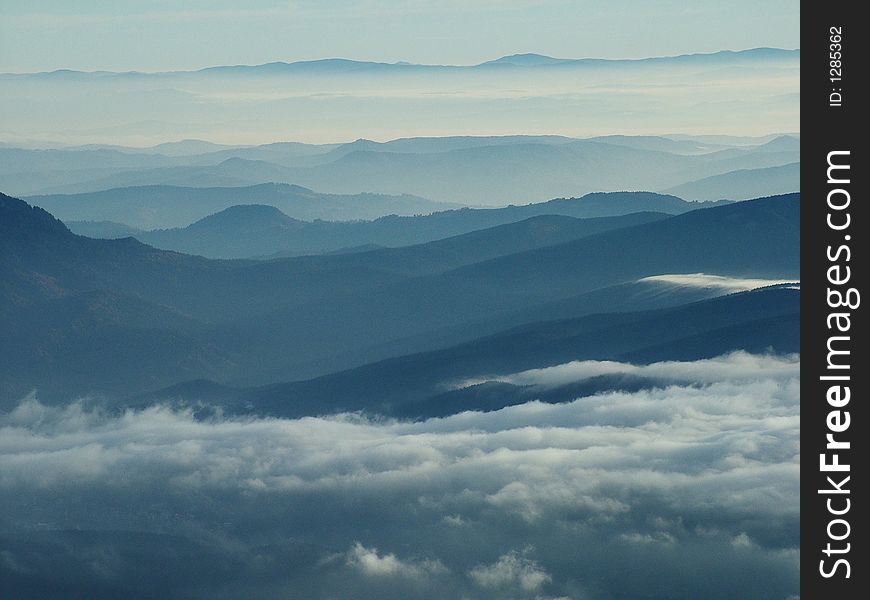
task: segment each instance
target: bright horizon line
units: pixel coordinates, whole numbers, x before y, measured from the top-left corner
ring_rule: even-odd
[[[347,58],[336,56],[311,59],[285,60],[276,60],[253,64],[215,64],[197,67],[178,68],[155,70],[143,70],[139,69],[120,71],[103,69],[89,70],[65,68],[61,67],[53,70],[33,71],[3,71],[0,75],[41,75],[59,73],[104,74],[147,74],[194,73],[216,68],[253,68],[278,64],[291,65],[335,61],[341,61],[355,63],[399,66],[403,65],[424,67],[473,68],[508,58],[530,56],[561,61],[578,61],[637,62],[660,59],[671,59],[694,56],[712,56],[720,54],[739,54],[762,50],[770,50],[786,52],[800,52],[800,48],[787,48],[768,46],[757,46],[739,49],[723,49],[714,51],[622,58],[612,58],[591,56],[576,58],[563,58],[530,51],[503,55],[477,63],[461,64],[418,63],[401,60],[390,62]]]

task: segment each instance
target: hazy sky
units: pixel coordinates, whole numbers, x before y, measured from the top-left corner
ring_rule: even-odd
[[[799,0],[496,0],[249,0],[241,3],[236,0],[1,0],[0,5],[0,72],[42,71],[63,68],[87,70],[163,70],[195,68],[223,64],[242,64],[338,57],[395,62],[470,64],[518,52],[535,52],[562,57],[639,57],[767,46],[794,48],[799,46]]]

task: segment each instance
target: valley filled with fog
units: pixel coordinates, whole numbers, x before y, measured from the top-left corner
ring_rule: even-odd
[[[60,71],[0,74],[0,113],[18,115],[0,126],[0,514],[0,596],[17,600],[54,598],[183,599],[280,598],[596,600],[795,599],[799,591],[800,337],[800,203],[799,50],[755,49],[634,60],[560,59],[526,53],[468,66],[328,60],[157,72]]]

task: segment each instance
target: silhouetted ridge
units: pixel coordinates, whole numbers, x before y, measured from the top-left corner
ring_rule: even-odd
[[[22,200],[0,193],[0,231],[3,231],[4,236],[18,236],[24,233],[41,231],[54,233],[72,235],[64,224],[46,211],[38,207],[32,206]]]

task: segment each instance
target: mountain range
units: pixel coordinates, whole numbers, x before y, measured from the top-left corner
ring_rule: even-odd
[[[229,598],[479,599],[759,600],[797,598],[800,590],[801,51],[766,47],[676,56],[643,56],[644,47],[681,46],[791,39],[763,21],[797,25],[789,10],[727,8],[745,19],[719,25],[725,8],[673,3],[628,16],[623,5],[572,7],[592,37],[574,27],[574,42],[638,55],[633,59],[562,58],[533,53],[480,55],[510,40],[534,49],[571,26],[567,2],[429,6],[417,1],[344,3],[208,3],[21,3],[0,24],[13,34],[7,64],[120,64],[152,44],[151,65],[215,65],[198,70],[0,73],[0,287],[0,599],[219,600]],[[367,56],[233,65],[266,51],[271,33],[298,55],[316,56],[318,43],[354,52],[354,39],[371,41]],[[401,50],[410,41],[417,56],[472,57],[477,64],[456,65],[358,60]]]
[[[748,135],[799,131],[800,50],[759,48],[742,51],[631,60],[561,59],[536,55],[516,55],[468,66],[391,64],[338,59],[256,65],[226,65],[197,71],[156,73],[56,72],[0,75],[0,113],[17,115],[4,131],[3,142],[45,148],[48,139],[67,147],[141,146],[170,158],[192,157],[197,150],[275,163],[275,154],[296,154],[294,166],[310,167],[319,161],[304,146],[282,146],[263,151],[242,148],[278,139],[311,142],[324,155],[352,131],[356,137],[382,141],[401,137],[499,136],[519,133],[580,138],[620,133],[645,135],[653,122],[657,132],[709,133],[705,123],[716,123],[719,131],[740,131]],[[20,195],[82,191],[151,184],[192,185],[179,174],[161,173],[162,179],[117,179],[117,171],[96,166],[94,172],[76,175],[45,171],[41,176],[0,176],[0,189]],[[327,192],[346,191],[324,187],[314,180],[262,179],[231,183],[241,172],[229,168],[227,173],[198,173],[210,177],[210,186],[255,184],[271,180],[296,184]],[[614,189],[593,186],[580,189],[548,189],[532,196],[508,198],[506,203]],[[153,149],[165,140],[211,140],[222,148],[193,143]],[[624,185],[618,189],[662,189],[714,173],[707,173],[654,187]],[[399,191],[438,200],[461,201],[407,189]],[[358,187],[349,193],[388,191],[378,188]],[[494,194],[476,202],[497,204]]]
[[[532,218],[564,216],[584,219],[597,218],[601,228],[617,222],[624,224],[646,222],[668,214],[677,214],[711,205],[715,203],[689,203],[672,196],[638,192],[590,194],[581,198],[559,199],[541,203],[493,209],[464,209],[436,212],[428,215],[406,216],[391,215],[370,221],[321,221],[307,222],[292,218],[270,205],[238,205],[209,216],[183,228],[143,231],[113,222],[67,222],[73,232],[91,237],[108,238],[133,237],[154,247],[214,258],[278,257],[345,251],[355,248],[396,247],[423,243]],[[184,203],[189,189],[172,189],[164,198]],[[560,239],[558,229],[553,222],[551,244]],[[89,208],[68,206],[67,211],[79,214]],[[210,197],[209,190],[203,190],[195,196]],[[110,204],[116,194],[102,194]],[[627,217],[609,222],[605,217]],[[43,206],[52,204],[39,199]]]
[[[599,314],[564,320],[536,322],[452,347],[394,358],[304,381],[238,389],[203,380],[186,382],[133,399],[133,405],[170,400],[187,407],[203,401],[233,413],[294,417],[361,411],[374,415],[418,419],[451,415],[464,411],[493,410],[538,399],[554,402],[568,402],[578,397],[608,391],[667,385],[668,381],[633,381],[627,377],[598,376],[580,386],[572,384],[544,389],[500,382],[498,376],[580,360],[621,360],[643,365],[662,360],[700,360],[739,350],[785,354],[799,352],[799,291],[788,287],[771,287],[673,307],[637,312]],[[460,383],[474,377],[479,379],[469,384]]]
[[[620,136],[585,140],[515,136],[502,139],[476,138],[405,140],[382,144],[358,141],[317,154],[258,152],[247,148],[190,156],[141,155],[109,150],[28,150],[0,148],[0,155],[9,159],[0,171],[0,185],[22,194],[80,194],[112,189],[148,186],[213,187],[243,187],[269,182],[287,183],[333,194],[357,194],[361,191],[393,195],[410,194],[433,200],[471,205],[502,205],[581,195],[596,191],[653,190],[667,189],[703,178],[744,170],[786,165],[800,161],[799,140],[790,137],[785,144],[764,143],[751,147],[706,148],[700,153],[697,144],[650,137],[635,139]],[[773,191],[780,193],[795,191],[788,179]],[[741,172],[731,175],[732,181],[741,181]],[[265,156],[274,161],[247,156]],[[751,189],[751,182],[740,190]],[[48,198],[56,206],[57,198]]]
[[[155,249],[132,239],[98,240],[77,236],[49,214],[12,197],[0,196],[3,352],[2,385],[7,402],[36,387],[47,399],[58,393],[137,393],[203,377],[229,385],[306,378],[393,356],[464,342],[553,313],[559,302],[569,302],[554,313],[560,318],[575,316],[617,305],[605,295],[596,302],[583,300],[584,295],[661,273],[713,273],[730,276],[799,279],[799,195],[788,195],[694,210],[679,215],[580,220],[543,216],[420,246],[268,261],[217,261]],[[114,369],[98,368],[110,360]]]
[[[249,74],[272,74],[290,72],[322,73],[351,72],[373,70],[389,70],[404,71],[420,69],[540,68],[605,67],[610,68],[625,65],[700,63],[715,64],[723,61],[732,64],[743,62],[752,63],[768,61],[798,60],[801,51],[776,48],[754,48],[740,51],[725,50],[711,53],[701,53],[637,59],[607,59],[589,58],[573,59],[559,58],[533,53],[525,53],[509,55],[481,63],[467,66],[449,65],[417,64],[400,61],[392,63],[344,59],[340,58],[290,62],[277,61],[258,65],[241,65],[209,67],[193,71],[177,71],[152,73],[97,71],[92,72],[63,69],[48,72],[30,73],[0,73],[0,77],[11,78],[125,77],[184,76],[191,73],[208,74],[240,73]]]
[[[410,215],[425,214],[457,207],[449,204],[439,203],[408,195],[356,194],[351,195],[321,194],[297,185],[267,183],[244,187],[186,187],[153,185],[114,189],[90,193],[31,197],[31,202],[49,211],[66,222],[75,221],[108,222],[131,229],[162,229],[187,226],[198,220],[236,205],[267,205],[275,208],[292,218],[307,221],[321,220],[338,221],[370,220],[387,215]]]

